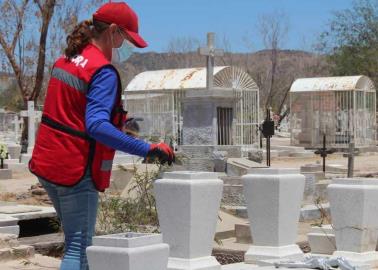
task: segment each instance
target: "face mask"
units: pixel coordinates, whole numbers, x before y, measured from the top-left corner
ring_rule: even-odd
[[[127,60],[132,54],[135,47],[126,40],[124,40],[121,46],[122,47],[116,48],[116,49],[119,62],[123,62]]]
[[[112,62],[119,63],[125,62],[132,54],[135,47],[127,40],[125,39],[122,44],[121,47],[112,49]]]

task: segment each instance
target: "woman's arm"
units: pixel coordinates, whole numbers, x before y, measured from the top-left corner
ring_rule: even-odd
[[[146,157],[150,147],[148,143],[125,134],[119,130],[111,123],[110,119],[112,110],[116,101],[118,82],[116,73],[111,67],[103,67],[93,78],[87,93],[86,122],[86,128],[88,135],[101,143],[106,145],[114,149],[135,155]]]

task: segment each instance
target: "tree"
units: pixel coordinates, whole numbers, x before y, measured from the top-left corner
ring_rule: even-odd
[[[369,76],[377,86],[378,80],[378,0],[356,0],[351,8],[336,12],[329,25],[329,29],[321,34],[321,41],[319,49],[329,55],[328,60],[332,64],[331,69],[332,74],[336,76],[358,75],[361,74]]]
[[[78,21],[79,10],[88,10],[92,5],[104,2],[99,0],[81,1],[47,0],[4,0],[0,5],[0,9],[2,17],[2,23],[0,26],[0,52],[5,55],[8,62],[8,68],[15,76],[18,88],[23,99],[25,107],[28,100],[37,101],[43,87],[46,72],[52,64],[56,57],[62,53],[63,45],[66,35]]]
[[[0,26],[0,53],[4,55],[8,63],[2,63],[7,71],[13,73],[17,83],[17,87],[25,109],[27,105],[27,101],[34,101],[36,105],[42,91],[45,87],[46,81],[45,75],[58,55],[62,53],[63,45],[66,35],[78,21],[78,12],[82,10],[86,10],[90,8],[92,4],[97,4],[103,2],[99,0],[77,1],[51,0],[5,0],[0,3],[0,8],[2,19]],[[24,118],[24,127],[22,139],[27,138],[27,118]]]
[[[197,51],[198,47],[200,47],[200,42],[196,38],[190,37],[175,37],[170,40],[166,50],[169,54],[165,55],[169,58],[175,58],[175,62],[174,68],[189,68],[194,66],[198,60],[198,56]]]
[[[270,68],[263,77],[261,73],[259,78],[262,88],[266,93],[265,101],[265,105],[264,105],[266,109],[272,106],[272,99],[279,89],[283,87],[277,84],[277,74],[279,63],[279,51],[285,39],[288,32],[289,25],[288,20],[285,14],[280,12],[275,12],[271,14],[266,14],[260,17],[259,21],[258,26],[263,43],[266,49],[270,50]]]
[[[0,38],[0,45],[8,60],[16,79],[17,83],[25,104],[29,100],[35,100],[39,95],[44,75],[47,37],[50,22],[53,15],[56,2],[55,0],[47,0],[43,2],[36,0],[32,2],[28,0],[24,0],[20,2],[14,1],[4,1],[1,8],[4,23],[1,27]],[[28,62],[36,68],[34,74],[26,73],[27,71],[25,67],[28,59],[23,59],[22,50],[24,49],[22,45],[21,46],[23,31],[25,24],[28,20],[26,13],[31,11],[33,10],[40,19],[40,33],[38,50],[33,55],[36,61],[34,63]],[[29,9],[31,4],[35,4],[37,7],[37,10]],[[27,48],[32,48],[32,42],[27,44]],[[17,55],[16,50],[17,44],[20,53]]]

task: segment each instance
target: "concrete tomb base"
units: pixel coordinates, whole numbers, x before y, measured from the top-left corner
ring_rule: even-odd
[[[170,257],[168,261],[168,268],[166,269],[173,270],[188,270],[186,269],[195,270],[204,270],[202,269],[211,270],[218,270],[222,269],[218,261],[212,256],[208,256],[208,257],[189,259],[176,258]]]
[[[304,255],[298,245],[294,244],[293,245],[281,246],[277,247],[269,246],[260,246],[252,245],[245,254],[245,262],[255,264],[260,264],[261,261],[274,259],[297,260],[302,260]]]
[[[117,234],[93,237],[93,245],[87,248],[87,255],[90,270],[147,270],[166,270],[168,261],[169,247],[167,244],[162,243],[162,236],[158,234],[127,233]]]

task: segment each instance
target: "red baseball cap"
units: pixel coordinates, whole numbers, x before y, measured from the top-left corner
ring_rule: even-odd
[[[136,14],[126,3],[122,2],[112,2],[102,5],[93,15],[93,19],[107,23],[111,24],[112,23],[116,24],[119,27],[131,38],[131,42],[136,46],[140,48],[148,47],[148,44],[144,40],[138,33],[138,18]]]

